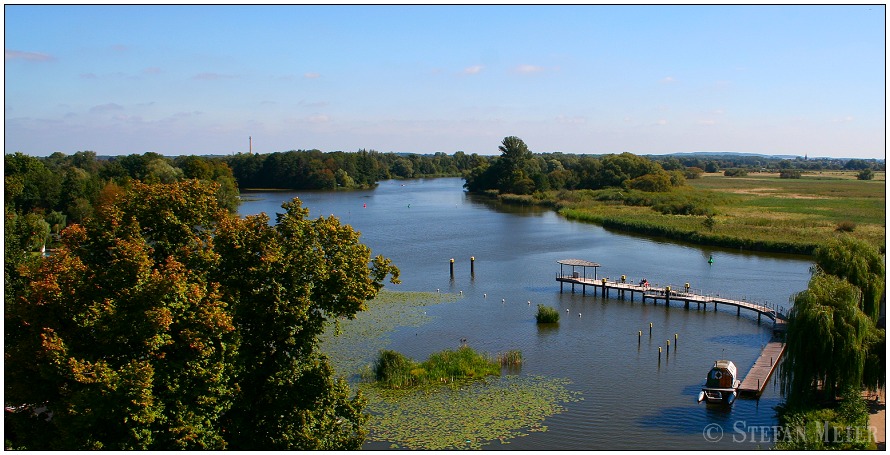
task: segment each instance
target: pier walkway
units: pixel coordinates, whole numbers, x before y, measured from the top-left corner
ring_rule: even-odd
[[[559,260],[560,270],[556,275],[556,279],[560,284],[560,290],[562,294],[564,284],[571,284],[573,294],[577,284],[585,295],[587,286],[591,286],[605,299],[613,289],[622,300],[629,290],[631,301],[638,292],[643,302],[650,299],[656,306],[660,300],[669,306],[671,301],[680,301],[688,310],[690,303],[694,303],[700,308],[711,303],[716,313],[717,305],[734,306],[737,310],[737,316],[744,309],[757,312],[759,324],[762,316],[772,319],[774,338],[767,344],[739,387],[739,395],[759,397],[765,388],[779,361],[785,350],[785,343],[775,338],[775,334],[784,333],[787,326],[787,316],[780,311],[781,307],[734,299],[701,293],[691,292],[689,283],[685,283],[682,291],[673,289],[669,286],[653,286],[644,281],[639,284],[627,281],[624,275],[619,281],[596,277],[596,272],[600,264],[577,259]],[[587,277],[587,268],[594,268],[594,278]],[[565,274],[563,266],[571,266],[571,274]],[[579,266],[582,272],[576,271]]]
[[[763,391],[770,377],[773,373],[777,364],[785,349],[785,343],[778,340],[771,340],[764,348],[760,356],[749,371],[739,388],[739,395],[759,396]]]
[[[753,311],[758,314],[758,323],[763,315],[774,321],[774,330],[783,332],[788,318],[776,308],[768,305],[742,300],[737,300],[715,295],[700,294],[689,291],[688,284],[681,290],[673,290],[670,286],[658,287],[627,282],[623,279],[619,281],[611,281],[606,278],[594,278],[582,277],[575,273],[568,275],[557,273],[556,280],[560,282],[560,292],[563,292],[563,283],[572,284],[572,292],[575,292],[575,285],[580,285],[585,295],[587,286],[594,286],[594,293],[598,290],[603,298],[607,297],[612,290],[616,291],[619,298],[624,298],[629,290],[631,301],[638,292],[641,296],[642,301],[650,300],[655,304],[662,301],[669,305],[671,301],[683,302],[687,309],[692,302],[707,309],[708,304],[712,304],[716,312],[718,304],[737,307],[737,315],[744,309]]]

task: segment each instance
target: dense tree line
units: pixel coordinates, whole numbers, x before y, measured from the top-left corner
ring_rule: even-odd
[[[311,220],[298,199],[284,204],[274,227],[265,214],[240,218],[221,206],[218,196],[220,183],[175,177],[175,182],[146,184],[135,180],[112,198],[100,198],[89,218],[62,231],[60,247],[49,257],[31,254],[22,238],[31,235],[26,230],[11,228],[9,216],[6,221],[5,270],[5,448],[39,450],[103,449],[108,450],[234,449],[238,450],[359,449],[365,436],[364,398],[353,394],[344,380],[336,378],[327,358],[317,350],[317,340],[327,321],[343,317],[352,318],[378,292],[387,276],[397,283],[398,270],[384,257],[370,258],[370,249],[358,242],[358,233],[334,217]],[[202,166],[197,161],[178,167],[184,174]]]
[[[475,154],[469,155],[461,151],[448,155],[442,152],[430,155],[383,153],[372,150],[362,150],[352,153],[338,151],[325,153],[318,150],[296,150],[266,154],[238,154],[221,158],[232,168],[234,176],[242,189],[263,188],[314,189],[330,190],[373,187],[381,180],[396,178],[408,178],[457,176],[487,160]]]
[[[885,162],[873,159],[810,158],[806,157],[787,158],[759,155],[731,154],[717,154],[697,153],[695,154],[658,155],[645,155],[650,159],[657,162],[666,170],[675,170],[689,168],[696,168],[712,173],[728,169],[744,169],[750,171],[760,171],[779,172],[783,170],[816,171],[831,170],[860,170],[869,169],[873,171],[882,171],[886,169]]]
[[[553,153],[533,154],[520,138],[511,136],[504,139],[500,147],[501,155],[490,159],[465,174],[465,187],[471,192],[495,191],[499,193],[531,194],[537,191],[568,189],[597,189],[617,187],[652,192],[662,192],[685,183],[685,173],[678,169],[667,171],[659,164],[647,158],[628,153],[600,156]]]
[[[137,181],[145,183],[171,183],[188,179],[218,182],[217,197],[222,206],[234,212],[238,204],[238,189],[230,168],[223,161],[193,156],[183,156],[173,159],[151,152],[140,155],[132,155],[99,159],[93,151],[81,151],[70,156],[57,152],[45,158],[32,157],[21,153],[6,154],[4,158],[5,196],[5,206],[11,211],[22,215],[32,213],[38,214],[50,221],[57,221],[63,215],[67,222],[81,222],[93,214],[96,205]]]

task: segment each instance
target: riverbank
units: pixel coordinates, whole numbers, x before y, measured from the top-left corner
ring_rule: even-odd
[[[882,451],[886,449],[886,398],[885,391],[882,389],[875,399],[868,400],[869,416],[869,426],[875,430],[875,441],[877,445],[877,449]]]
[[[638,191],[613,189],[599,190],[553,191],[524,196],[506,194],[497,196],[503,203],[550,206],[567,218],[594,223],[610,229],[660,237],[703,245],[759,251],[807,255],[840,232],[865,240],[883,249],[885,242],[885,175],[880,171],[872,181],[860,181],[850,172],[805,173],[800,179],[783,179],[772,173],[753,173],[743,177],[728,177],[715,173],[687,181],[687,185],[667,193],[646,193]]]

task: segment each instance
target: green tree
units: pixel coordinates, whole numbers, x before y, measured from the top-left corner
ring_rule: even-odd
[[[398,272],[387,259],[379,256],[370,261],[370,250],[358,242],[358,233],[334,217],[307,220],[308,210],[296,199],[284,205],[285,213],[279,214],[275,227],[270,227],[266,215],[228,219],[219,226],[215,243],[222,259],[217,270],[217,277],[230,301],[237,302],[233,309],[240,343],[237,377],[240,393],[226,418],[232,449],[314,449],[359,448],[364,437],[361,397],[348,398],[348,388],[343,380],[334,380],[326,358],[314,348],[327,319],[343,317],[350,318],[365,308],[365,302],[375,296],[388,273],[396,280]]]
[[[857,179],[860,180],[872,180],[874,177],[874,172],[871,168],[867,168],[862,170],[857,174]]]
[[[810,281],[808,289],[796,295],[788,324],[786,356],[781,375],[790,408],[804,407],[818,403],[822,400],[833,400],[841,392],[849,388],[860,390],[863,384],[863,373],[870,348],[870,332],[877,330],[872,322],[858,307],[860,293],[857,288],[839,277],[817,272]]]
[[[862,291],[860,299],[857,303],[859,307],[872,321],[877,322],[880,311],[881,298],[884,292],[885,278],[884,258],[877,249],[867,242],[847,235],[840,235],[830,242],[818,248],[815,252],[815,260],[817,268],[827,273],[845,279]]]
[[[498,147],[502,153],[501,158],[505,163],[505,170],[510,173],[517,169],[523,169],[528,160],[532,159],[533,155],[529,150],[526,144],[519,138],[515,136],[510,136],[503,139],[502,144]]]
[[[18,266],[22,278],[12,296],[8,291],[5,312],[5,403],[18,411],[7,414],[7,447],[35,449],[261,449],[358,448],[364,438],[363,398],[351,394],[316,348],[317,336],[331,317],[353,317],[379,289],[388,274],[395,283],[398,272],[385,257],[371,260],[368,248],[358,242],[358,234],[334,218],[310,220],[298,201],[285,204],[276,226],[270,226],[265,215],[240,219],[220,207],[216,195],[218,184],[190,180],[169,184],[133,184],[131,189],[103,202],[85,225],[72,225],[62,232],[62,245],[52,257]]]

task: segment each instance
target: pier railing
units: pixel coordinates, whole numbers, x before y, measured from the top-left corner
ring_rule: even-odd
[[[654,301],[661,300],[678,300],[688,303],[729,305],[749,309],[772,319],[779,324],[784,324],[787,319],[785,306],[772,304],[767,301],[763,302],[747,298],[747,296],[738,297],[719,293],[706,292],[700,289],[694,289],[685,285],[678,287],[647,282],[630,280],[625,277],[621,280],[611,280],[607,277],[603,278],[597,278],[583,277],[576,274],[568,275],[557,273],[556,280],[562,283],[571,283],[574,290],[574,285],[591,286],[600,288],[604,296],[611,290],[617,290],[622,297],[626,291],[630,291],[632,299],[635,292],[639,292],[644,300],[649,299]]]

